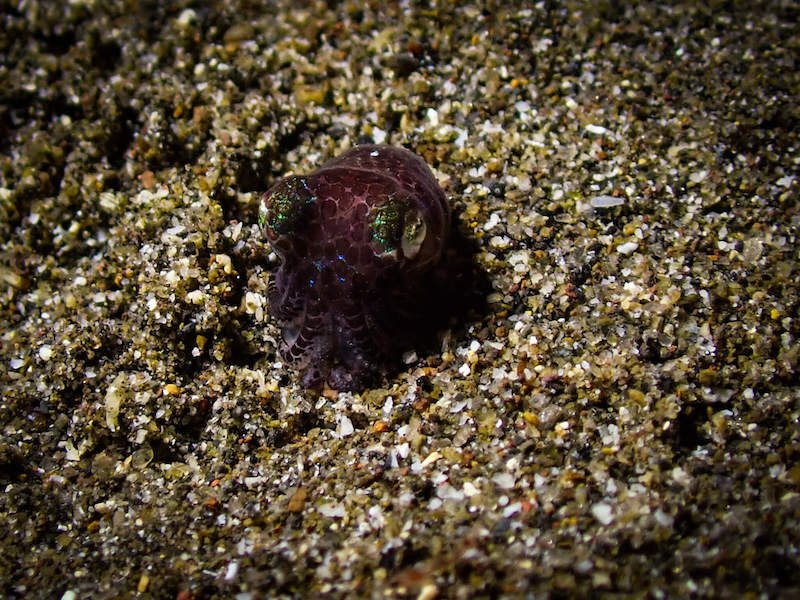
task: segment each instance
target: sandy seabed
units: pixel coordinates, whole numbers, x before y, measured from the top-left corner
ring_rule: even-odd
[[[800,392],[798,388],[800,5],[796,2],[563,2],[431,3],[43,1],[3,2],[0,21],[0,595],[9,598],[89,598],[440,597],[791,597],[800,592]],[[424,157],[448,195],[460,244],[450,250],[471,260],[481,301],[443,326],[431,348],[409,348],[396,372],[358,392],[307,391],[276,352],[280,329],[270,319],[266,288],[277,263],[256,223],[260,195],[281,174],[306,172],[362,141],[403,145]]]

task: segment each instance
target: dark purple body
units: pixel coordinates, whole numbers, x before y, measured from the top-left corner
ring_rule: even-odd
[[[303,372],[303,385],[314,388],[325,382],[334,389],[356,389],[371,375],[379,372],[415,339],[414,330],[420,302],[425,302],[425,283],[442,254],[449,228],[449,208],[444,194],[423,159],[404,148],[362,144],[333,159],[309,175],[283,177],[262,198],[259,222],[282,264],[270,284],[269,312],[283,323],[282,356]]]

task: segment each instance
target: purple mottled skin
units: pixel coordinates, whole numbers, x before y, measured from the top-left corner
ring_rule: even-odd
[[[302,372],[302,384],[307,387],[318,387],[325,383],[337,390],[360,388],[370,376],[381,372],[414,338],[415,315],[426,300],[426,278],[440,259],[447,238],[450,213],[445,196],[423,159],[406,149],[382,145],[360,145],[331,160],[307,176],[289,176],[280,180],[263,196],[258,219],[281,264],[270,284],[269,312],[283,323],[282,356]]]

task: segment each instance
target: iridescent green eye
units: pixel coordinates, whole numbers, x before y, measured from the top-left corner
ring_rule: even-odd
[[[400,202],[391,197],[388,202],[379,206],[374,208],[372,215],[372,220],[370,225],[372,236],[372,244],[376,254],[380,256],[394,253],[400,240],[402,227],[403,208]]]
[[[374,253],[379,257],[397,256],[398,248],[404,258],[413,258],[419,251],[425,238],[426,226],[421,216],[408,199],[395,196],[390,196],[387,202],[372,209],[370,226],[372,238],[371,242]]]
[[[305,179],[291,175],[281,180],[265,195],[259,210],[259,224],[262,228],[266,227],[275,235],[285,235],[293,231],[303,216],[306,207],[316,199],[307,186]]]

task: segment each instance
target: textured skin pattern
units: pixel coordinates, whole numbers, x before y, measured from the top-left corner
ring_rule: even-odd
[[[362,144],[333,159],[309,175],[284,177],[264,194],[260,208],[259,223],[282,264],[270,283],[269,312],[283,323],[282,357],[302,371],[305,387],[317,387],[326,382],[333,389],[357,389],[372,375],[379,373],[413,341],[431,270],[439,261],[447,238],[450,216],[446,198],[423,159],[404,148]]]

